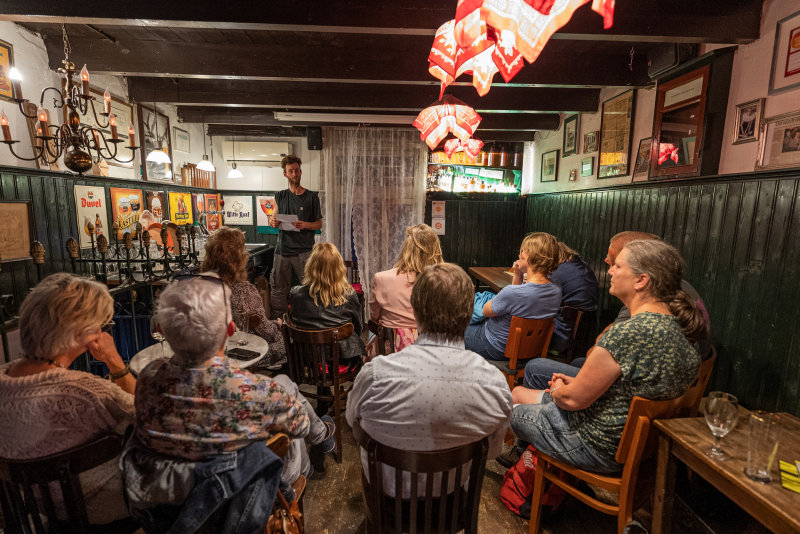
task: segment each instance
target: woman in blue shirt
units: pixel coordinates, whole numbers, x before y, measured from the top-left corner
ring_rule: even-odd
[[[466,348],[475,352],[490,360],[503,360],[512,316],[530,319],[540,319],[554,317],[560,309],[562,294],[561,288],[550,281],[549,277],[559,264],[559,253],[558,240],[550,234],[539,232],[525,236],[520,248],[519,259],[513,265],[514,274],[512,284],[504,288],[493,298],[484,305],[482,312],[489,320],[468,326],[465,336]]]

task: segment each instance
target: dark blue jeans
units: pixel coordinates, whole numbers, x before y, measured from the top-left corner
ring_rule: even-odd
[[[527,388],[544,390],[549,387],[548,383],[551,379],[554,373],[561,373],[573,377],[577,375],[580,370],[580,367],[560,362],[546,358],[535,358],[526,364],[523,382],[523,386]]]
[[[486,336],[485,329],[486,321],[478,324],[468,326],[465,335],[465,348],[478,354],[489,360],[502,360],[506,359],[503,351],[499,351],[491,345]]]

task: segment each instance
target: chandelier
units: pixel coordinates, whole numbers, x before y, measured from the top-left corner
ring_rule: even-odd
[[[118,138],[116,114],[111,113],[111,97],[107,88],[103,98],[103,110],[99,114],[94,106],[96,98],[90,95],[89,84],[89,73],[85,65],[80,72],[80,84],[73,80],[76,76],[75,65],[68,59],[71,48],[64,23],[62,25],[64,51],[63,68],[57,69],[64,77],[61,88],[47,87],[42,90],[39,106],[35,114],[26,111],[30,101],[23,98],[20,83],[21,77],[18,71],[11,76],[15,101],[24,117],[36,120],[36,132],[34,136],[37,142],[33,148],[34,156],[30,158],[22,157],[14,151],[13,144],[20,142],[12,139],[8,118],[4,112],[0,113],[0,124],[3,134],[3,141],[17,159],[28,161],[42,160],[48,164],[55,163],[63,154],[65,166],[72,171],[81,174],[91,169],[94,163],[99,163],[101,159],[127,163],[133,161],[136,149],[133,125],[129,126],[128,132],[130,143],[126,148],[134,153],[128,160],[117,157],[118,145],[124,141]],[[65,124],[51,126],[48,112],[44,107],[45,94],[52,90],[57,96],[53,98],[53,107],[64,109]],[[81,116],[92,117],[99,128],[81,122]],[[110,128],[111,138],[106,138],[100,129]]]

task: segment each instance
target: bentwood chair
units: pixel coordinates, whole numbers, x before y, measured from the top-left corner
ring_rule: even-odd
[[[134,532],[140,527],[130,518],[99,526],[89,524],[83,491],[79,478],[80,474],[115,458],[120,454],[123,444],[122,435],[105,435],[90,442],[59,453],[36,459],[24,460],[0,459],[0,501],[6,533],[11,534],[89,533],[112,532],[127,533]]]
[[[710,357],[700,363],[701,364],[697,379],[689,388],[683,396],[684,402],[679,409],[676,415],[679,417],[696,417],[698,413],[703,394],[708,384],[717,355],[716,348],[712,346],[712,353]]]
[[[546,357],[554,326],[554,319],[528,319],[512,316],[510,327],[505,350],[505,360],[486,360],[500,369],[506,377],[509,386],[512,390],[518,380],[523,377],[526,363],[534,358]]]
[[[560,308],[560,314],[569,329],[569,336],[567,346],[560,354],[566,357],[566,361],[569,362],[573,359],[573,355],[576,341],[576,338],[583,311],[577,308],[566,305]]]
[[[394,329],[382,325],[372,320],[368,320],[368,328],[370,332],[376,336],[375,342],[377,347],[377,355],[387,355],[395,352],[394,339]]]
[[[455,533],[463,530],[467,534],[477,534],[479,501],[483,482],[488,451],[488,437],[462,446],[439,451],[405,451],[381,444],[370,437],[360,426],[359,421],[355,421],[352,428],[356,441],[366,454],[366,473],[362,462],[362,483],[367,512],[366,524],[368,533]],[[394,468],[393,478],[386,479],[390,472],[385,467]],[[393,489],[387,493],[386,487]]]
[[[643,462],[654,457],[657,449],[656,436],[650,430],[653,419],[666,419],[674,417],[680,408],[688,402],[688,393],[675,399],[662,401],[654,401],[635,396],[632,400],[627,419],[616,454],[616,461],[622,465],[622,472],[618,475],[605,475],[583,470],[555,459],[538,450],[529,530],[529,534],[538,534],[541,515],[542,498],[545,490],[546,479],[582,502],[603,513],[617,516],[618,533],[622,534],[625,528],[631,521],[635,506],[634,499],[636,495],[649,497],[649,492],[636,491],[637,483],[642,477],[639,472]],[[618,504],[609,504],[587,494],[577,486],[575,479],[602,488],[618,495]]]
[[[292,324],[288,314],[284,314],[282,329],[286,347],[289,376],[297,385],[306,384],[315,386],[314,392],[302,393],[307,397],[326,402],[334,402],[334,420],[337,430],[335,437],[337,449],[335,456],[337,462],[342,463],[342,445],[341,440],[342,430],[341,413],[345,406],[348,393],[360,367],[353,368],[340,364],[340,341],[351,335],[354,330],[352,322],[338,327],[322,330],[305,330],[297,328]]]

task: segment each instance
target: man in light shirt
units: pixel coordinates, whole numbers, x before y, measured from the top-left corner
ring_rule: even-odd
[[[419,336],[416,342],[397,353],[377,357],[363,367],[348,398],[346,417],[351,426],[357,419],[364,431],[378,442],[398,449],[418,451],[437,451],[468,444],[489,436],[489,458],[500,453],[512,410],[511,394],[503,374],[479,355],[464,348],[464,334],[471,318],[474,298],[472,282],[464,271],[455,264],[443,263],[427,267],[417,278],[411,296],[411,304],[417,321]],[[385,491],[392,496],[394,492],[390,485],[395,476],[385,469]],[[409,482],[405,481],[404,494],[409,490]]]

